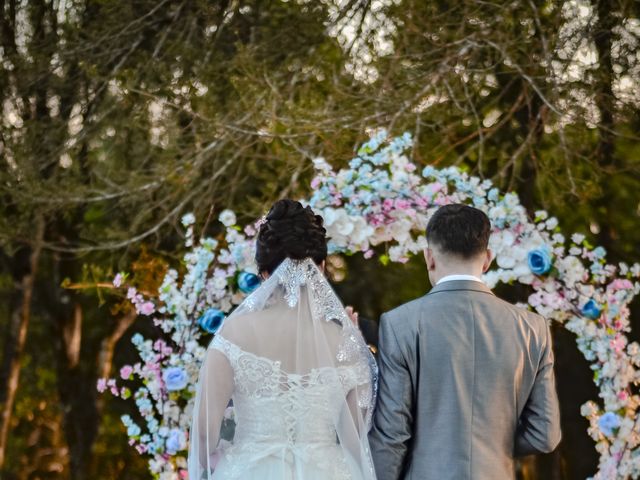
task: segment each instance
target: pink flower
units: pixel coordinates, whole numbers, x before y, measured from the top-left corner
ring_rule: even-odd
[[[434,195],[439,192],[443,189],[443,185],[439,182],[436,182],[432,183],[427,186],[427,190],[433,195]]]
[[[374,253],[375,252],[371,249],[368,250],[364,252],[364,257],[365,259],[369,259],[373,257]]]
[[[616,336],[616,338],[612,340],[611,341],[611,346],[613,350],[617,353],[621,353],[625,346],[625,342],[622,336]]]
[[[411,172],[415,171],[417,167],[416,166],[415,164],[411,163],[407,163],[405,166],[406,171]]]
[[[620,391],[617,396],[622,401],[626,401],[628,397],[628,395],[626,391]]]
[[[404,199],[396,199],[395,203],[395,207],[396,209],[405,210],[410,208],[411,206],[410,202]]]
[[[127,299],[132,300],[136,297],[137,292],[135,288],[133,287],[129,287],[127,291]]]
[[[610,284],[608,288],[614,290],[620,290],[633,289],[633,283],[627,279],[616,279]]]
[[[148,301],[136,306],[136,308],[139,314],[146,315],[146,316],[150,315],[155,312],[155,307],[153,303]]]
[[[97,384],[97,388],[98,392],[103,393],[107,388],[107,382],[105,378],[100,378],[102,379],[98,379]]]
[[[123,275],[120,273],[118,273],[113,280],[113,285],[117,288],[118,288],[122,285],[123,279]]]
[[[320,178],[318,177],[314,177],[310,185],[312,189],[317,189],[321,182]]]
[[[428,206],[429,205],[429,201],[426,199],[422,197],[418,197],[414,199],[414,202],[418,208],[424,208]]]
[[[129,365],[124,365],[120,370],[120,374],[121,378],[126,380],[129,379],[133,371],[133,367]]]

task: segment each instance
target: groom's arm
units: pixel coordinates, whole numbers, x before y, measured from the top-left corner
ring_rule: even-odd
[[[396,480],[400,478],[405,466],[405,462],[410,441],[412,437],[413,415],[413,394],[410,374],[400,348],[388,314],[383,314],[380,321],[379,338],[379,394],[370,435],[370,444],[378,480]]]
[[[519,456],[552,452],[557,446],[561,439],[559,404],[556,390],[554,372],[554,359],[549,328],[545,325],[543,346],[539,367],[531,393],[519,420],[515,442],[515,455]]]

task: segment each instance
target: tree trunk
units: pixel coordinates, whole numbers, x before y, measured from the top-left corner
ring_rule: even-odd
[[[100,350],[97,357],[97,378],[108,378],[111,374],[114,352],[116,344],[128,329],[134,322],[137,317],[137,312],[133,309],[118,319],[115,327],[111,334],[102,340]],[[97,406],[98,412],[101,412],[104,404],[104,396],[99,396]]]
[[[45,223],[43,217],[38,217],[36,223],[35,240],[31,246],[19,251],[14,255],[13,262],[14,270],[13,274],[16,287],[14,298],[15,304],[12,309],[10,328],[6,340],[2,364],[2,373],[0,385],[0,470],[4,464],[7,444],[14,404],[20,377],[21,359],[26,340],[31,313],[31,308],[34,285],[44,237]]]

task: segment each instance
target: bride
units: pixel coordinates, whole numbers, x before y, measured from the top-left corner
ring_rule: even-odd
[[[276,480],[371,480],[375,478],[367,437],[374,402],[377,368],[367,346],[323,274],[327,250],[323,220],[309,208],[290,200],[280,200],[274,204],[260,228],[257,240],[256,262],[264,281],[228,318],[220,331],[211,342],[199,376],[190,435],[189,478],[193,480],[271,479]],[[233,406],[236,425],[231,443],[221,440],[221,428],[230,400]]]

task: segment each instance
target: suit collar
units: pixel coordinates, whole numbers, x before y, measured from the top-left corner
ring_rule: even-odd
[[[450,281],[440,283],[432,288],[428,294],[428,295],[448,291],[476,291],[489,294],[494,295],[490,288],[485,284],[481,282],[470,280],[452,280]]]

